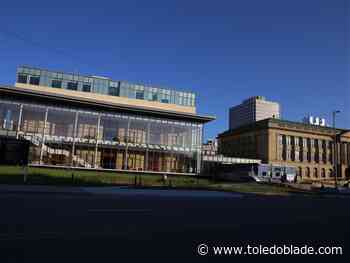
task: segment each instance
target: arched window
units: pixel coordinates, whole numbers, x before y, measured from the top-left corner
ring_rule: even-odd
[[[326,177],[326,173],[325,168],[322,168],[321,173],[321,177],[324,178]]]
[[[318,171],[316,167],[314,169],[313,176],[314,178],[318,178]]]
[[[302,172],[302,167],[299,167],[298,170],[298,174],[302,179],[303,176],[303,172],[302,174],[303,170]]]

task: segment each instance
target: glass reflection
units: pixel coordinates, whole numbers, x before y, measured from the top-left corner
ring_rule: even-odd
[[[202,126],[194,123],[139,116],[134,116],[126,114],[114,114],[82,111],[78,109],[65,109],[57,107],[46,107],[39,105],[35,105],[0,102],[0,117],[1,129],[9,128],[16,130],[20,122],[20,133],[31,141],[30,154],[30,163],[39,164],[93,168],[141,171],[169,172],[180,173],[195,173],[200,171],[200,155],[202,139]],[[19,118],[21,105],[22,107],[22,119]]]

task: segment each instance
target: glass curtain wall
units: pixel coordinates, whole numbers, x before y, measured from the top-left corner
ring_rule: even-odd
[[[73,111],[58,109],[50,108],[47,113],[46,130],[44,139],[44,143],[42,151],[43,152],[41,162],[43,164],[53,165],[68,166],[72,165],[72,146],[74,134],[74,126],[76,113]]]
[[[97,113],[91,113],[77,112],[76,119],[76,130],[74,136],[73,153],[74,151],[73,160],[73,166],[78,167],[95,168],[95,159],[97,156],[96,149],[97,145],[98,133],[99,133],[98,129],[99,117]]]
[[[108,78],[93,76],[83,76],[79,74],[72,74],[45,70],[28,67],[19,67],[17,71],[17,82],[24,84],[39,85],[48,87],[96,93],[142,100],[154,101],[184,106],[195,107],[195,94],[191,92],[184,92],[138,84],[129,83],[124,81],[114,81]]]
[[[41,150],[43,145],[44,130],[44,126],[46,114],[46,108],[33,105],[23,105],[22,110],[22,115],[20,125],[20,132],[24,134],[25,138],[30,139],[31,143],[29,151],[29,162],[36,164],[40,164],[40,161],[42,154]]]
[[[98,146],[98,151],[99,157],[96,163],[98,168],[113,169],[126,169],[126,155],[127,137],[128,139],[127,133],[129,125],[129,119],[127,116],[106,114],[100,116],[100,140]]]
[[[4,103],[5,104],[0,104],[0,125],[1,129],[9,131],[17,131],[18,127],[18,123],[20,112],[20,105],[16,104]]]
[[[100,112],[88,112],[75,109],[42,106],[38,105],[4,102],[0,100],[0,121],[2,131],[5,127],[16,130],[31,142],[30,153],[30,162],[34,164],[68,166],[124,170],[185,173],[198,173],[200,169],[200,155],[202,139],[202,124],[123,114],[112,114]]]

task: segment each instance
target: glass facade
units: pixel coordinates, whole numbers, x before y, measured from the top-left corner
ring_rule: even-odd
[[[76,74],[68,74],[60,72],[56,72],[28,67],[19,67],[17,70],[17,82],[19,83],[44,86],[49,87],[88,92],[103,94],[112,96],[123,97],[142,100],[153,101],[184,106],[195,107],[195,94],[190,92],[184,92],[136,84],[129,83],[125,81],[116,81],[106,78],[91,76],[88,77]]]
[[[134,115],[123,113],[111,113],[85,110],[76,108],[58,107],[8,100],[0,100],[0,129],[16,131],[18,135],[23,136],[31,142],[30,151],[30,164],[51,165],[106,169],[165,172],[184,173],[200,173],[200,162],[203,124],[185,121],[178,121],[162,118]]]

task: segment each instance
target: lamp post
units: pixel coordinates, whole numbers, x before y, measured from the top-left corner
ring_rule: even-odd
[[[336,110],[332,112],[332,117],[334,133],[334,138],[333,153],[333,157],[334,173],[335,185],[335,189],[339,188],[338,187],[337,172],[337,154],[338,156],[337,149],[337,133],[335,129],[335,122],[336,114],[341,112],[338,110]]]

